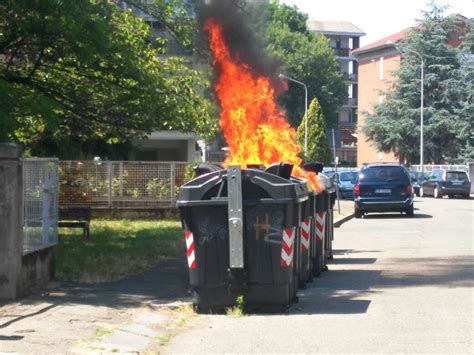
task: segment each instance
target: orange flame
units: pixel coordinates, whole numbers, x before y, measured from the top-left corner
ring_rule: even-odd
[[[220,124],[229,148],[229,155],[225,163],[227,165],[239,165],[245,168],[249,164],[263,164],[267,166],[275,162],[285,162],[294,164],[293,175],[308,179],[315,190],[321,191],[318,177],[315,173],[307,172],[300,168],[301,160],[299,156],[300,148],[296,142],[296,132],[285,119],[285,112],[276,105],[276,92],[268,77],[258,74],[247,64],[232,56],[225,42],[221,26],[213,17],[205,22],[204,29],[209,34],[210,46],[214,56],[214,64],[218,69],[218,76],[215,88],[221,109]]]

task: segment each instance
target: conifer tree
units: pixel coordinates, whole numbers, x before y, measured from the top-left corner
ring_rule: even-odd
[[[457,16],[443,17],[444,7],[431,3],[431,8],[423,13],[422,18],[406,39],[397,45],[401,52],[402,58],[400,69],[394,73],[397,79],[392,89],[386,93],[384,102],[374,107],[374,114],[365,113],[367,120],[363,130],[378,149],[384,151],[391,150],[398,154],[399,158],[415,164],[419,162],[420,142],[420,73],[421,55],[424,61],[424,121],[424,162],[442,163],[458,161],[466,144],[467,126],[473,124],[466,121],[472,120],[472,111],[467,108],[472,97],[472,79],[469,79],[468,66],[462,65],[462,59],[469,53],[472,57],[472,48],[466,45],[466,48],[454,46],[448,42],[458,36],[462,39],[467,28],[463,19]]]
[[[308,111],[308,121],[307,125],[308,131],[307,144],[308,150],[304,160],[307,161],[319,161],[323,163],[329,163],[331,159],[331,155],[328,146],[326,131],[327,129],[324,115],[318,100],[315,97],[311,102]],[[297,131],[297,138],[303,152],[304,150],[305,124],[304,115],[303,117]]]

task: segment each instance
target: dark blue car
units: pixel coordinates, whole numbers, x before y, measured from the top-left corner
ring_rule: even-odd
[[[413,196],[413,189],[408,171],[403,165],[397,164],[368,164],[363,166],[357,178],[354,188],[354,213],[356,218],[361,218],[365,213],[374,212],[389,212],[393,211],[400,212],[404,212],[410,217],[414,215]]]

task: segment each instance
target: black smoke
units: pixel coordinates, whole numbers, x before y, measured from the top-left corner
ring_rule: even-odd
[[[207,46],[208,43],[207,34],[202,31],[204,24],[208,18],[213,17],[222,25],[226,42],[232,54],[243,62],[246,63],[258,73],[272,78],[277,82],[279,62],[269,56],[265,49],[264,39],[255,34],[252,24],[253,17],[251,3],[245,0],[196,0],[196,12],[198,25],[200,30],[197,42],[199,46]]]

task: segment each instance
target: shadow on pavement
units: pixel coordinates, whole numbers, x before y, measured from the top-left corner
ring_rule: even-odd
[[[299,292],[299,302],[292,309],[291,314],[349,314],[366,313],[372,300],[363,298],[380,291],[370,290],[380,276],[381,271],[377,270],[364,270],[356,269],[354,270],[332,270],[327,273],[320,279],[316,279],[308,285],[307,289]]]
[[[336,258],[331,261],[331,264],[341,265],[342,264],[371,264],[375,263],[377,259],[375,258]]]
[[[0,335],[0,341],[16,341],[21,340],[25,337],[23,336],[14,335],[12,336],[6,336]]]
[[[383,265],[387,267],[390,271],[384,272],[376,286],[379,287],[406,287],[427,286],[458,287],[474,287],[474,256],[454,256],[452,257],[420,258],[395,258],[386,260]]]
[[[20,299],[18,303],[25,305],[48,304],[41,309],[27,314],[17,315],[5,315],[12,318],[5,322],[0,322],[0,329],[5,328],[14,323],[47,311],[63,304],[70,304],[100,306],[104,306],[117,309],[141,306],[155,300],[174,302],[188,300],[191,295],[189,291],[189,277],[186,260],[181,259],[169,259],[162,262],[150,271],[128,277],[118,281],[93,284],[67,283],[51,288],[45,293]]]
[[[364,215],[363,219],[430,219],[434,217],[431,215],[419,213],[415,213],[412,217],[409,217],[404,214],[396,213],[388,213],[384,214],[370,214]]]
[[[379,250],[363,250],[345,249],[333,249],[332,253],[334,254],[332,255],[344,255],[356,253],[380,253],[383,251]]]
[[[451,288],[458,287],[470,288],[474,287],[474,256],[459,256],[432,258],[396,258],[388,259],[376,264],[376,258],[354,258],[341,256],[333,260],[329,265],[330,271],[324,273],[322,278],[316,279],[308,285],[307,289],[299,291],[299,302],[291,308],[291,314],[345,314],[366,313],[372,301],[370,295],[383,292],[388,288],[422,287],[431,286]],[[331,265],[351,265],[373,264],[377,265],[377,270],[343,269],[331,270]],[[346,254],[350,254],[351,250],[341,250]]]

